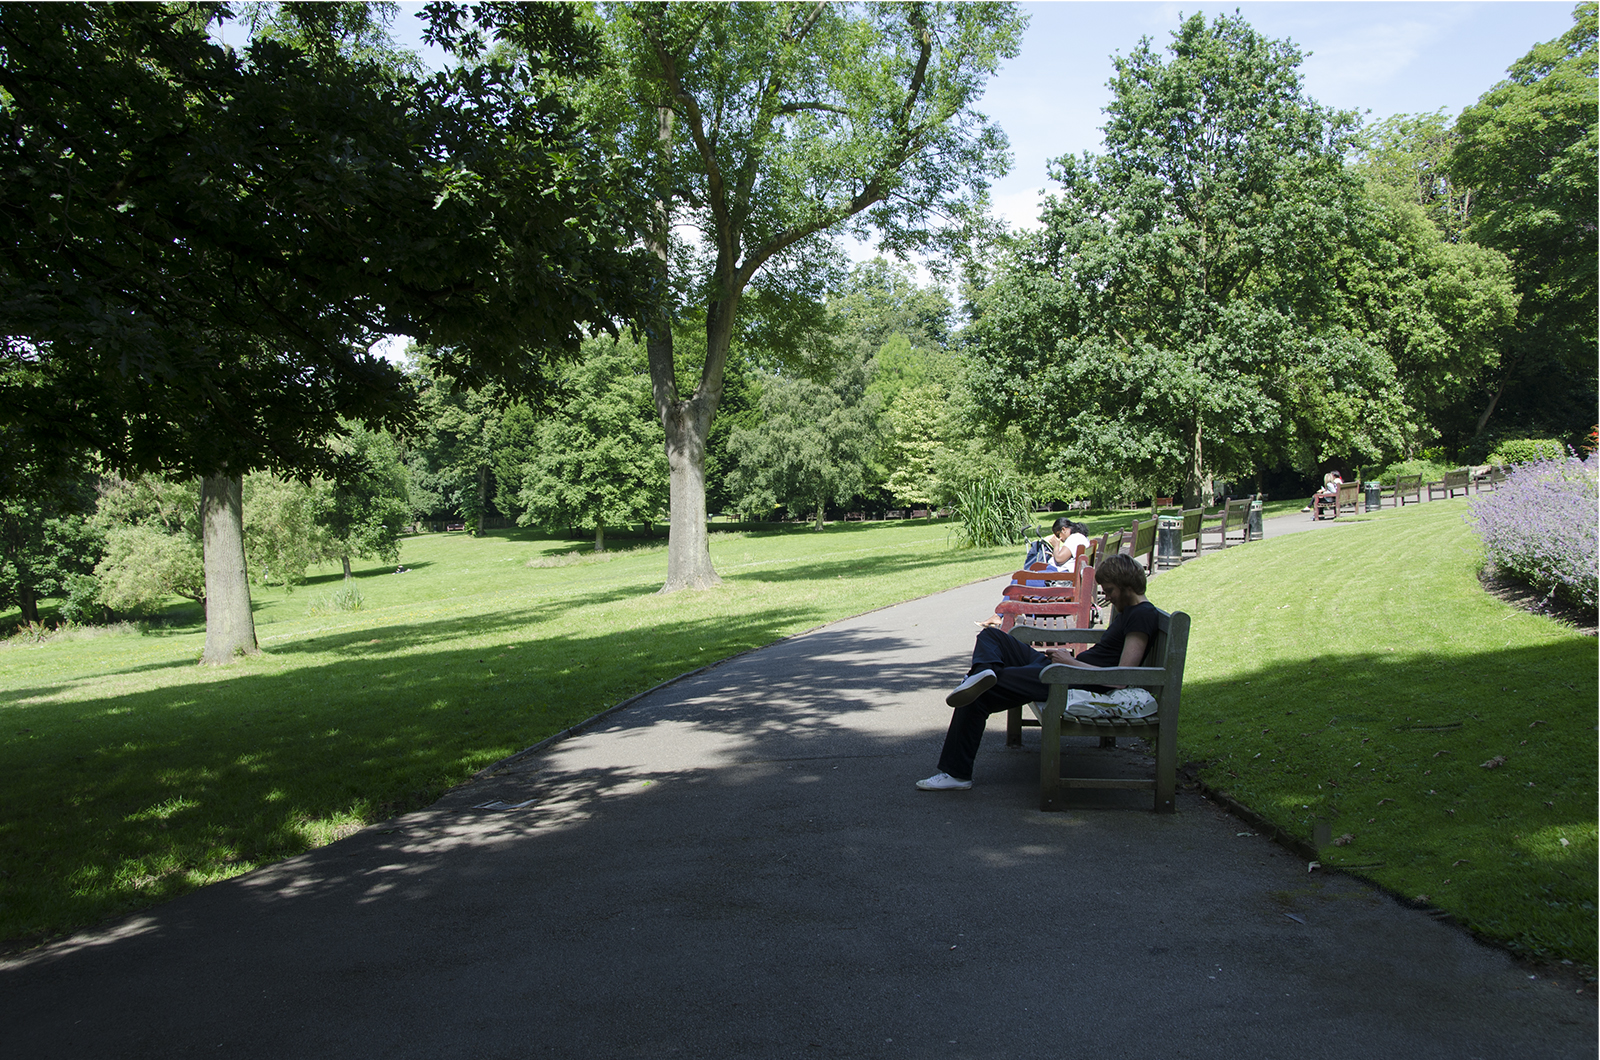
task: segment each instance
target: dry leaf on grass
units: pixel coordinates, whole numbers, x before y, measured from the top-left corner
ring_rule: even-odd
[[[1355,838],[1353,834],[1346,833],[1334,839],[1333,844],[1337,846],[1346,846]]]
[[[1498,755],[1480,764],[1481,768],[1490,769],[1497,768],[1505,763],[1506,759],[1502,756]]]

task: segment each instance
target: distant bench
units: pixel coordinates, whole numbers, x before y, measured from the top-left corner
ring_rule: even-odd
[[[1428,499],[1433,500],[1436,494],[1442,494],[1446,500],[1454,497],[1455,491],[1459,489],[1464,497],[1468,495],[1470,484],[1470,469],[1462,468],[1446,472],[1442,480],[1427,483]]]

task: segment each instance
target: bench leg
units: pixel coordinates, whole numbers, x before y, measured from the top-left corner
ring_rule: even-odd
[[[1046,708],[1041,719],[1040,792],[1040,810],[1051,811],[1059,808],[1061,765],[1061,747],[1060,714]]]
[[[1176,741],[1176,726],[1174,717],[1174,724],[1163,724],[1157,734],[1156,745],[1155,802],[1154,809],[1157,813],[1175,813],[1176,769],[1177,748]]]
[[[1006,736],[1006,747],[1022,747],[1022,725],[1021,706],[1009,708],[1007,713]]]

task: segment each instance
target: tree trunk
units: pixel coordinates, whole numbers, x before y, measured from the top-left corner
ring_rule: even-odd
[[[819,502],[817,509],[816,516],[815,529],[819,530],[823,530],[825,526],[825,503]]]
[[[485,529],[484,523],[488,505],[490,468],[485,463],[478,467],[477,484],[477,517],[475,525],[471,528],[472,536],[481,536]]]
[[[605,529],[603,523],[597,521],[595,529],[594,550],[597,553],[604,552],[605,548],[604,533]]]
[[[1202,448],[1202,427],[1197,420],[1193,430],[1185,475],[1184,490],[1184,504],[1186,508],[1202,507],[1208,500],[1203,498],[1204,484],[1204,470]]]
[[[18,602],[21,617],[25,625],[36,625],[39,621],[37,596],[31,586],[20,586],[18,590]]]
[[[344,581],[348,582],[352,580],[352,570],[348,554],[341,556],[343,571],[343,575]]]
[[[242,476],[224,474],[203,478],[201,500],[202,543],[206,591],[206,636],[201,662],[210,666],[232,663],[238,656],[259,653],[253,622],[244,551],[242,523]]]
[[[663,417],[670,477],[669,488],[670,504],[667,577],[661,592],[671,592],[683,589],[705,589],[721,584],[710,559],[705,500],[704,460],[705,445],[712,414],[698,395],[690,400],[672,402]]]
[[[1483,432],[1495,408],[1505,389],[1507,380],[1506,376],[1502,376],[1500,383],[1491,397],[1486,408],[1477,420],[1472,438],[1476,440]]]

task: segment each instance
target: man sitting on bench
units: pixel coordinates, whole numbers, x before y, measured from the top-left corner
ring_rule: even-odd
[[[1086,667],[1141,666],[1157,627],[1157,609],[1145,598],[1146,576],[1140,564],[1129,555],[1108,555],[1095,572],[1095,581],[1118,612],[1100,640],[1074,657],[1066,647],[1040,652],[993,627],[979,630],[968,675],[945,699],[954,710],[939,761],[940,772],[915,784],[921,790],[970,790],[975,758],[989,715],[1048,697],[1048,687],[1039,679],[1043,667],[1056,663]],[[1115,714],[1143,718],[1155,712],[1155,700],[1145,689],[1094,686],[1070,691],[1068,713]]]

